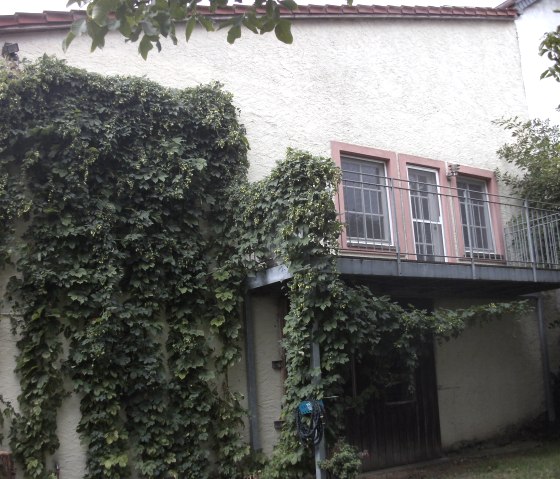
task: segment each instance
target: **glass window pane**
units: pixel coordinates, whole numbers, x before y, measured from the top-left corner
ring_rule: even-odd
[[[480,181],[463,179],[457,182],[464,242],[467,252],[494,252],[490,215],[490,211],[486,191],[486,185]]]
[[[379,162],[342,157],[343,185],[347,227],[347,233],[350,242],[381,242],[386,244],[391,242],[389,222],[389,212],[384,163]]]
[[[411,211],[413,225],[415,248],[418,260],[425,261],[441,261],[444,257],[443,232],[440,205],[440,195],[438,187],[438,170],[422,169],[409,166],[408,173],[410,187]]]

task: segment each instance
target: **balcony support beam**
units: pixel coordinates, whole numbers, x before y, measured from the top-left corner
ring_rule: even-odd
[[[555,423],[557,411],[556,412],[551,387],[550,377],[551,379],[547,337],[547,328],[545,323],[543,299],[542,294],[537,294],[532,296],[536,301],[536,308],[538,324],[540,346],[543,376],[545,403],[549,424]]]
[[[536,276],[534,270],[527,268],[509,267],[481,264],[476,264],[476,274],[474,274],[470,262],[464,264],[437,262],[432,263],[414,262],[402,262],[400,276],[398,271],[396,261],[384,259],[340,257],[338,261],[339,272],[344,275],[373,276],[397,276],[424,279],[429,278],[442,279],[504,281],[521,282],[554,283],[550,286],[543,289],[553,289],[560,286],[560,270],[536,270]]]
[[[259,271],[255,276],[247,278],[246,283],[248,289],[252,290],[271,285],[280,283],[289,279],[293,276],[285,265],[278,265],[263,271]]]
[[[255,341],[254,324],[252,310],[252,298],[250,290],[246,290],[244,297],[244,316],[245,338],[246,368],[248,400],[248,410],[250,445],[253,451],[260,451],[262,448],[259,431],[258,403],[257,396],[257,377],[256,370]]]
[[[507,296],[515,296],[560,288],[560,270],[552,269],[536,269],[487,264],[476,264],[476,272],[474,276],[470,261],[463,263],[446,263],[442,262],[428,263],[409,261],[398,262],[394,259],[362,258],[339,256],[338,261],[338,270],[343,276],[357,278],[367,281],[379,281],[385,279],[390,280],[399,278],[407,280],[413,284],[416,279],[424,286],[429,286],[430,281],[439,285],[443,280],[447,289],[452,288],[454,284],[460,285],[460,296],[469,296],[468,288],[471,283],[474,290],[479,290],[480,285],[485,284],[487,296],[491,296],[494,287],[502,292],[511,288],[511,293]],[[260,272],[255,276],[247,279],[246,285],[249,291],[274,285],[278,285],[290,279],[292,275],[285,265],[281,265]]]

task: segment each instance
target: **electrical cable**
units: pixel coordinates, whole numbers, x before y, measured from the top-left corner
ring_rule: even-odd
[[[311,445],[317,445],[320,443],[323,436],[324,428],[324,420],[325,410],[322,401],[314,400],[310,400],[300,404],[300,405],[296,410],[296,421],[297,431],[301,441],[304,444]]]

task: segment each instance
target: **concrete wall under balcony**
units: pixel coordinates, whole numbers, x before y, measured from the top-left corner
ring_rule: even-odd
[[[259,433],[262,451],[269,454],[279,439],[279,432],[274,427],[274,422],[280,420],[281,406],[284,387],[284,370],[277,370],[272,368],[272,362],[282,359],[282,353],[280,342],[282,336],[281,327],[281,319],[282,309],[279,303],[280,299],[277,295],[267,295],[265,296],[255,296],[253,300],[253,312],[255,336],[255,360],[257,384],[257,413],[259,420]]]
[[[442,443],[443,448],[451,448],[465,442],[481,441],[509,431],[514,427],[535,418],[545,410],[542,373],[537,320],[535,314],[530,314],[525,317],[508,317],[482,325],[473,325],[456,339],[436,345],[436,367]],[[437,307],[454,308],[468,305],[455,302],[438,302]]]
[[[544,317],[548,325],[556,324],[555,326],[548,329],[547,331],[549,360],[550,364],[550,372],[554,374],[560,375],[560,324],[557,323],[560,321],[560,296],[557,291],[553,291],[544,293]],[[556,413],[560,415],[560,410]]]

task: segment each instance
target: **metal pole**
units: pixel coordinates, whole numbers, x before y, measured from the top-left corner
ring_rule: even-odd
[[[396,199],[394,187],[394,179],[389,177],[391,196],[392,206],[390,203],[390,207],[393,213],[393,226],[395,233],[396,252],[397,262],[397,273],[399,276],[402,274],[401,259],[401,254],[399,232],[397,214]]]
[[[465,190],[465,208],[467,227],[467,236],[469,244],[470,251],[471,257],[471,269],[472,279],[476,279],[476,273],[474,259],[474,248],[472,236],[470,217],[471,219],[471,213],[473,206],[471,202],[470,194],[466,188]]]
[[[526,198],[524,201],[524,207],[525,217],[527,228],[527,236],[529,247],[530,260],[532,264],[533,272],[533,278],[534,282],[538,282],[537,281],[536,258],[535,257],[534,246],[531,229],[530,224],[528,201]]]
[[[320,378],[321,361],[320,358],[320,349],[319,345],[315,339],[315,336],[319,328],[318,322],[316,319],[313,326],[311,365],[312,370],[319,369],[319,375],[313,375],[313,381],[316,385]],[[315,459],[316,479],[327,479],[326,472],[319,467],[320,462],[326,459],[326,450],[325,433],[323,436],[319,444],[315,446]]]
[[[252,297],[250,291],[246,290],[244,297],[244,313],[246,364],[247,383],[249,422],[249,426],[250,444],[253,451],[261,450],[261,444],[260,440],[257,401],[257,387],[254,330],[254,326],[252,312]]]
[[[553,400],[550,381],[550,369],[547,338],[546,331],[546,327],[544,319],[544,311],[542,294],[535,295],[537,306],[537,312],[539,336],[540,345],[544,384],[545,403],[549,422],[554,423],[556,419],[556,413]]]

